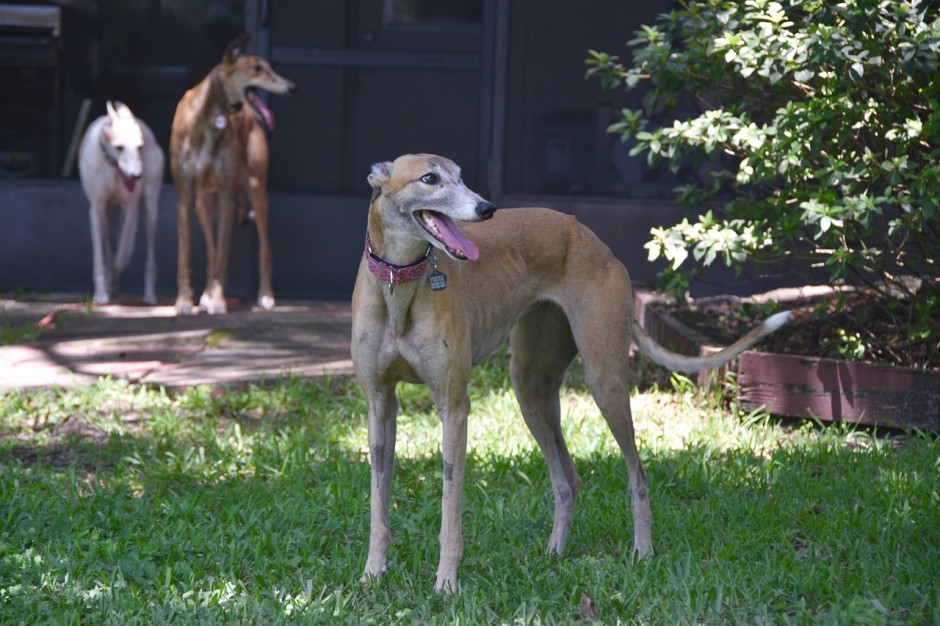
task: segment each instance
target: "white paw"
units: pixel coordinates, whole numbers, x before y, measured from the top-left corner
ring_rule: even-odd
[[[273,296],[269,295],[260,295],[258,301],[260,307],[266,310],[272,310],[275,306],[275,300]]]

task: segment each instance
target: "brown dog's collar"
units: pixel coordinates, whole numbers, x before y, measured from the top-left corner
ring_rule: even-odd
[[[408,265],[399,265],[393,264],[383,259],[372,251],[370,236],[367,230],[365,242],[365,252],[369,269],[375,276],[388,285],[397,285],[419,279],[424,275],[426,268],[429,263],[428,255],[432,248],[430,244],[422,257]]]

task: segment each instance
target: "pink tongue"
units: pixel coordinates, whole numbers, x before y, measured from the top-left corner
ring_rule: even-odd
[[[441,236],[441,240],[450,248],[456,250],[461,250],[469,260],[477,260],[479,257],[479,250],[476,244],[465,237],[457,228],[454,222],[448,217],[439,213],[434,213],[433,218],[437,224]]]
[[[262,116],[267,129],[273,131],[275,127],[274,115],[259,96],[251,90],[246,94],[252,105]]]
[[[121,177],[123,181],[125,187],[128,192],[133,192],[136,184],[136,180],[130,177],[126,176],[122,173]]]

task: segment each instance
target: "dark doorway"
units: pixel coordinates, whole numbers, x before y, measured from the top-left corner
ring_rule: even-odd
[[[446,3],[415,0],[358,0],[310,3],[306,0],[287,0],[272,4],[267,20],[270,58],[278,70],[302,87],[292,98],[271,102],[284,123],[271,137],[272,153],[280,161],[272,163],[271,186],[277,190],[337,194],[363,194],[366,190],[365,179],[372,163],[410,152],[437,152],[461,163],[468,184],[480,183],[481,143],[482,0],[450,0]]]

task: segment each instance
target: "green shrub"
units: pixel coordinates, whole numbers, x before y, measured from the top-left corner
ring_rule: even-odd
[[[764,263],[798,258],[828,268],[833,283],[850,279],[871,285],[884,298],[910,297],[919,318],[909,332],[924,338],[936,334],[929,321],[940,313],[937,253],[940,248],[940,122],[938,56],[940,49],[940,12],[934,4],[915,0],[793,1],[789,2],[701,0],[685,2],[650,26],[644,26],[632,41],[632,68],[609,53],[589,51],[588,72],[608,88],[649,86],[644,111],[625,110],[609,130],[634,143],[633,154],[646,153],[650,165],[666,163],[674,170],[691,165],[700,175],[698,182],[677,188],[679,204],[700,214],[669,228],[654,229],[648,247],[651,259],[664,258],[671,263],[665,280],[683,286],[681,267],[689,256],[706,265],[718,259],[738,268],[747,259]],[[670,123],[654,122],[672,119],[692,107],[693,115]]]

